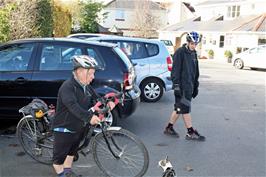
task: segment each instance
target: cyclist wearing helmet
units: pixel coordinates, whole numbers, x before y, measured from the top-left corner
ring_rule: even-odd
[[[53,166],[58,176],[59,177],[70,177],[77,176],[71,169],[74,157],[77,152],[78,147],[83,134],[85,125],[89,123],[92,125],[98,124],[100,121],[99,117],[95,115],[95,109],[93,106],[93,98],[90,92],[91,87],[90,84],[94,78],[94,74],[96,69],[97,69],[98,65],[95,59],[86,55],[82,55],[78,56],[73,56],[73,74],[71,78],[65,81],[59,89],[55,117],[53,121],[52,126],[54,133],[54,143],[53,162]],[[109,105],[111,109],[114,108],[114,103],[110,103]]]
[[[196,51],[196,46],[200,41],[200,35],[196,32],[191,32],[186,35],[187,43],[174,52],[173,61],[173,65],[171,75],[171,79],[172,79],[175,98],[174,110],[171,115],[167,126],[164,131],[165,134],[170,135],[175,137],[179,137],[178,133],[174,130],[173,126],[181,113],[183,116],[184,123],[187,129],[187,133],[185,138],[188,140],[195,140],[204,141],[205,137],[199,134],[197,130],[192,127],[192,119],[190,114],[191,108],[191,102],[192,98],[195,98],[198,94],[198,90],[199,82],[198,80],[199,76],[199,72],[197,56]]]

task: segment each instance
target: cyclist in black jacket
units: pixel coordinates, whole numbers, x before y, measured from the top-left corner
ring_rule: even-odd
[[[54,133],[54,143],[53,162],[53,166],[55,170],[59,177],[73,177],[77,176],[71,169],[74,157],[76,153],[82,137],[84,130],[85,125],[89,123],[92,125],[98,124],[100,121],[99,117],[95,113],[97,108],[93,104],[93,100],[92,93],[88,90],[92,89],[90,84],[94,78],[94,74],[97,67],[97,63],[95,59],[85,55],[81,55],[79,56],[73,56],[73,62],[74,68],[72,77],[64,82],[60,88],[58,94],[57,104],[55,117],[53,121],[52,126]],[[111,109],[115,106],[113,102],[108,102]]]
[[[183,116],[184,122],[187,129],[186,139],[191,140],[195,140],[204,141],[205,137],[199,134],[197,130],[192,127],[192,121],[190,113],[191,111],[191,102],[192,98],[195,98],[198,94],[199,80],[198,82],[199,74],[199,70],[197,56],[195,49],[197,44],[200,42],[200,35],[196,32],[191,32],[187,34],[186,40],[187,38],[187,43],[180,48],[176,51],[173,57],[173,65],[171,75],[173,86],[175,98],[174,110],[172,113],[168,124],[164,131],[165,134],[174,136],[179,137],[178,133],[174,130],[173,126],[181,113]]]

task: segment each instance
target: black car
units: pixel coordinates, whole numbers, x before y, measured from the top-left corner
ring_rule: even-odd
[[[57,92],[63,81],[70,77],[72,73],[72,56],[82,54],[94,57],[100,65],[101,70],[97,71],[92,85],[98,93],[102,95],[108,92],[112,89],[119,91],[123,91],[125,95],[124,105],[120,105],[112,111],[110,118],[112,123],[116,124],[118,118],[127,117],[131,115],[135,110],[140,100],[140,93],[139,89],[135,84],[135,74],[133,65],[125,55],[116,45],[85,41],[78,39],[56,38],[38,38],[34,39],[26,39],[13,41],[0,45],[0,114],[1,118],[18,118],[18,110],[30,102],[34,98],[38,98],[42,99],[48,104],[56,104]]]

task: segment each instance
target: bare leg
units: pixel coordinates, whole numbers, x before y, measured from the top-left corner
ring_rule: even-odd
[[[170,135],[172,136],[179,137],[178,133],[174,130],[173,125],[173,123],[174,125],[179,117],[179,114],[176,114],[176,111],[173,111],[170,117],[170,119],[167,126],[164,131],[164,134]]]
[[[184,123],[186,127],[187,128],[191,128],[192,126],[192,119],[190,114],[189,113],[187,114],[183,114],[183,117]]]
[[[72,164],[74,159],[74,156],[70,156],[68,155],[65,160],[63,165],[65,169],[66,168],[72,168]]]
[[[64,166],[63,165],[59,165],[53,164],[53,168],[54,167],[56,173],[59,174],[63,172],[64,170]]]
[[[176,113],[176,111],[173,111],[170,118],[169,123],[174,124],[175,124],[178,118],[179,118],[179,114]]]

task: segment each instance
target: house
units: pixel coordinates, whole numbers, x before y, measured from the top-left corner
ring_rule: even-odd
[[[150,37],[158,37],[157,29],[161,26],[165,26],[167,23],[167,13],[166,9],[159,4],[155,2],[147,0],[140,1],[138,0],[113,0],[106,4],[106,5],[102,12],[103,13],[107,13],[107,18],[103,19],[99,22],[103,27],[108,28],[114,28],[114,26],[126,36]],[[148,32],[148,36],[141,36],[140,31],[144,31]]]
[[[215,1],[211,0],[207,0],[196,5],[196,11],[198,16],[201,16],[202,21],[208,20],[216,16],[222,15],[224,18],[224,20],[231,20],[240,16],[255,15],[261,14],[265,12],[266,12],[266,4],[264,0],[217,0]]]
[[[202,34],[202,41],[198,46],[201,57],[202,56],[208,57],[208,51],[213,50],[215,59],[224,60],[224,52],[229,49],[234,54],[242,51],[248,48],[261,44],[266,43],[266,29],[265,9],[263,13],[261,6],[266,8],[266,2],[262,1],[239,0],[239,1],[222,0],[220,1],[209,1],[203,2],[196,6],[196,11],[200,16],[172,25],[167,26],[159,31],[159,38],[164,38],[171,39],[177,48],[178,47],[185,42],[185,33],[194,30]],[[202,5],[205,10],[201,10],[197,11]],[[239,9],[239,11],[231,11],[231,9]],[[255,10],[251,9],[255,8]]]
[[[196,16],[194,13],[195,11],[194,7],[187,1],[177,0],[154,0],[154,2],[156,2],[160,4],[167,10],[167,20],[168,18],[167,24],[170,25],[192,18]]]

